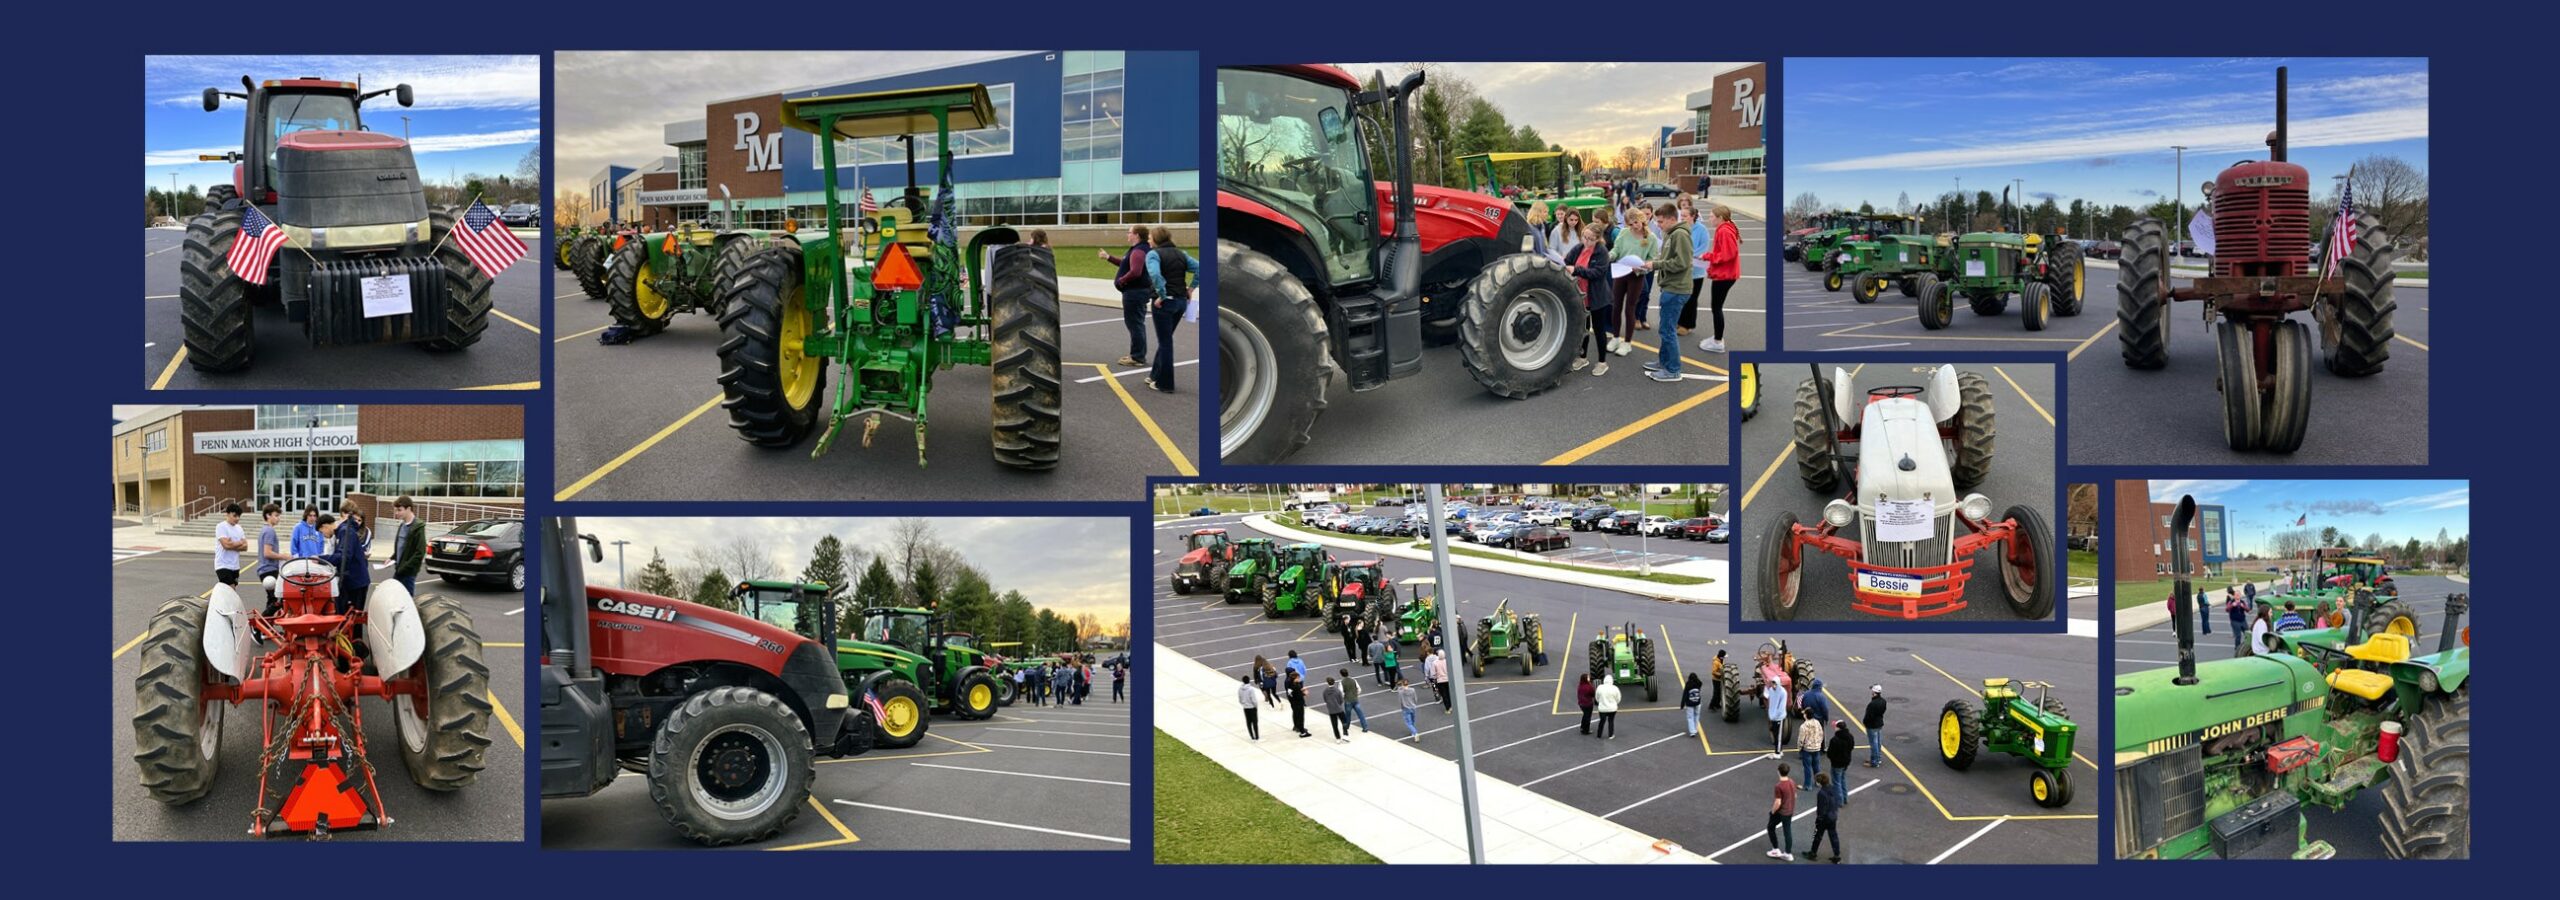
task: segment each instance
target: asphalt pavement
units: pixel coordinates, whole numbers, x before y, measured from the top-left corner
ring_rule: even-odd
[[[554,500],[909,499],[960,500],[1118,500],[1142,494],[1144,473],[1196,475],[1200,396],[1197,375],[1201,328],[1187,323],[1177,334],[1176,394],[1147,389],[1147,370],[1107,365],[1127,352],[1127,334],[1118,308],[1062,302],[1064,448],[1059,466],[1049,471],[1021,471],[997,463],[989,449],[990,369],[961,365],[935,373],[929,400],[928,467],[919,467],[912,425],[885,417],[869,448],[861,442],[861,422],[850,422],[826,456],[811,459],[816,434],[791,448],[761,448],[739,439],[719,406],[717,321],[702,314],[680,314],[664,332],[622,346],[601,345],[595,337],[613,321],[605,301],[585,296],[570,273],[548,268],[556,296]],[[831,365],[830,392],[845,372]]]
[[[409,344],[314,347],[278,305],[254,309],[256,350],[250,367],[243,372],[208,375],[177,358],[183,351],[179,258],[184,230],[146,228],[145,239],[143,384],[153,389],[194,390],[313,389],[321,388],[530,390],[540,387],[542,299],[538,272],[550,270],[539,237],[527,237],[528,255],[501,273],[491,288],[493,310],[481,339],[467,349],[437,353]]]
[[[259,807],[257,761],[262,750],[258,705],[231,706],[222,737],[221,764],[212,793],[184,806],[169,806],[150,798],[141,786],[133,756],[134,685],[142,640],[152,614],[169,598],[207,594],[214,584],[210,554],[118,549],[113,564],[112,636],[116,643],[109,686],[112,711],[110,769],[112,835],[118,841],[246,841],[252,810]],[[522,595],[447,584],[427,575],[419,580],[419,595],[451,597],[461,603],[482,638],[495,711],[484,768],[476,782],[455,792],[436,792],[417,787],[405,774],[390,706],[378,697],[360,702],[366,740],[374,761],[383,807],[394,822],[378,830],[340,832],[336,841],[520,841],[524,838],[525,729]],[[291,785],[273,785],[268,807],[274,810]],[[244,577],[245,599],[258,603],[259,589]]]
[[[1740,444],[1741,476],[1754,479],[1745,490],[1739,515],[1735,597],[1743,621],[1765,621],[1757,599],[1759,547],[1779,512],[1793,512],[1802,523],[1819,523],[1823,505],[1846,492],[1818,493],[1803,486],[1791,457],[1793,401],[1798,387],[1810,374],[1806,363],[1788,362],[1761,365],[1763,412],[1746,425]],[[2054,367],[2042,363],[1958,364],[1959,371],[1980,373],[1991,383],[1997,428],[1994,459],[1988,479],[1971,490],[1990,498],[1995,515],[2015,504],[2037,509],[2057,531],[2054,541],[2056,604],[2066,586],[2061,566],[2064,556],[2055,504],[2056,475]],[[1800,586],[1797,617],[1804,620],[1887,623],[1895,620],[1854,612],[1846,563],[1826,555],[1811,561]],[[2014,622],[1997,571],[1997,556],[1987,551],[1975,555],[1974,578],[1967,586],[1965,609],[1933,618],[1937,621]],[[1834,368],[1848,368],[1859,390],[1892,384],[1928,385],[1927,366],[1901,363],[1862,364],[1853,358],[1820,361],[1827,378]]]
[[[1706,670],[1719,649],[1745,663],[1763,638],[1730,634],[1724,609],[1459,568],[1450,587],[1460,618],[1481,617],[1506,598],[1517,612],[1541,615],[1549,660],[1526,677],[1506,661],[1467,685],[1475,762],[1483,775],[1504,780],[1723,862],[1769,862],[1763,828],[1779,761],[1768,759],[1766,718],[1748,698],[1738,724],[1710,716],[1701,737],[1686,736],[1671,673]],[[1837,718],[1857,719],[1872,683],[1886,687],[1885,764],[1867,768],[1867,735],[1854,721],[1849,728],[1860,744],[1841,834],[1849,863],[2088,863],[2097,853],[2096,667],[2086,638],[2057,635],[1830,635],[1796,636],[1790,648],[1815,662]],[[1363,685],[1362,704],[1374,732],[1357,741],[1406,735],[1394,700],[1316,619],[1263,620],[1257,605],[1228,605],[1214,595],[1174,595],[1167,581],[1189,530],[1208,525],[1247,533],[1238,515],[1158,522],[1153,559],[1153,640],[1225,673],[1242,674],[1257,654],[1278,661],[1295,649],[1318,674],[1350,669]],[[2077,798],[2059,810],[2037,807],[2026,791],[2030,766],[2014,757],[1987,757],[1960,773],[1933,758],[1938,711],[1948,700],[1967,699],[1991,676],[2044,682],[2091,726],[2070,774]],[[1646,700],[1643,688],[1628,686],[1614,740],[1583,736],[1568,685],[1588,668],[1585,645],[1605,628],[1631,623],[1661,643],[1659,700]],[[1455,761],[1455,731],[1425,688],[1418,747]],[[1808,794],[1792,827],[1799,852],[1810,842],[1812,803]],[[1288,739],[1285,704],[1264,716],[1266,738]],[[1419,677],[1423,647],[1401,648],[1405,677]],[[1387,571],[1396,579],[1427,574],[1420,563],[1392,560]],[[1325,734],[1321,714],[1310,716],[1309,731]]]

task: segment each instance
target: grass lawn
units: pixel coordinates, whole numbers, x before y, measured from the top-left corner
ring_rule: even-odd
[[[1117,275],[1117,267],[1095,256],[1097,249],[1117,255],[1128,249],[1125,244],[1110,246],[1082,246],[1054,245],[1052,249],[1059,276],[1109,279]],[[1184,247],[1196,261],[1202,255],[1197,248]],[[1196,267],[1193,281],[1197,281]]]
[[[2096,552],[2087,550],[2069,551],[2066,567],[2066,576],[2072,578],[2086,578],[2093,579],[2097,577],[2099,565]]]
[[[1159,730],[1154,733],[1155,779],[1155,862],[1162,864],[1376,864],[1378,859]]]
[[[2116,581],[2113,586],[2115,608],[2122,609],[2148,604],[2165,604],[2174,582],[2164,578],[2153,582],[2131,581]],[[2242,582],[2266,584],[2276,579],[2272,573],[2244,573],[2238,578],[2190,578],[2191,584],[2200,593],[2217,592]]]

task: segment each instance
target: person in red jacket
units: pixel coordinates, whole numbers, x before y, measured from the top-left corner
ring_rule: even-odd
[[[1725,331],[1724,307],[1728,293],[1739,278],[1739,232],[1732,220],[1732,210],[1728,205],[1718,204],[1712,210],[1715,222],[1711,246],[1701,253],[1700,257],[1706,264],[1706,273],[1711,292],[1712,336],[1701,342],[1701,350],[1713,353],[1724,353],[1726,348],[1722,339]]]

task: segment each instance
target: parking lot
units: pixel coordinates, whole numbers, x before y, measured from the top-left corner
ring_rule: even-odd
[[[2328,840],[2340,859],[2387,859],[2376,817],[2384,810],[2380,790],[2366,790],[2339,812],[2308,805],[2302,807],[2308,821],[2307,840]],[[2419,653],[2433,653],[2444,626],[2444,598],[2451,593],[2470,593],[2470,585],[2440,577],[2393,574],[2402,591],[2398,602],[2407,607],[2419,626],[2414,645]],[[2177,665],[2177,643],[2172,624],[2165,621],[2148,627],[2116,634],[2113,668],[2118,675]],[[2236,654],[2226,615],[2220,607],[2220,593],[2210,595],[2212,634],[2195,636],[2195,656],[2199,663],[2233,658]],[[2158,581],[2156,595],[2164,604],[2171,591],[2171,581]],[[2468,612],[2462,624],[2467,627],[2472,621]]]
[[[550,269],[556,297],[555,500],[944,499],[1122,500],[1143,491],[1143,472],[1196,474],[1200,327],[1187,324],[1179,330],[1175,394],[1147,389],[1147,370],[1107,365],[1129,349],[1119,309],[1069,299],[1061,304],[1064,447],[1059,465],[1048,471],[1019,471],[996,462],[989,450],[990,369],[964,365],[936,372],[929,401],[929,467],[919,468],[912,424],[885,417],[869,448],[863,446],[861,421],[849,422],[827,455],[811,460],[816,434],[792,448],[759,448],[738,438],[719,406],[717,321],[702,314],[680,314],[664,332],[623,346],[600,345],[595,338],[612,320],[607,303],[584,294],[569,271]],[[831,365],[827,404],[844,370]]]
[[[262,749],[258,706],[232,706],[222,738],[220,770],[212,793],[184,806],[169,806],[150,798],[140,784],[133,757],[134,684],[144,632],[153,613],[168,598],[207,595],[214,584],[210,555],[121,547],[114,552],[111,615],[115,644],[111,677],[111,819],[116,841],[246,841],[252,810],[259,807],[257,762]],[[524,709],[519,705],[523,692],[522,595],[447,584],[426,576],[419,581],[420,595],[452,597],[464,607],[482,638],[494,712],[485,767],[475,784],[453,792],[432,792],[418,787],[405,775],[390,707],[380,699],[364,700],[361,711],[384,809],[394,822],[377,831],[339,833],[340,841],[520,841],[524,836]],[[259,603],[256,583],[244,577],[244,601]],[[291,785],[277,784],[266,808],[274,809]]]
[[[1456,345],[1426,348],[1421,372],[1356,395],[1337,383],[1306,447],[1285,461],[1291,464],[1478,464],[1725,465],[1728,355],[1704,353],[1698,345],[1711,331],[1709,314],[1700,311],[1699,330],[1684,338],[1682,384],[1653,383],[1641,366],[1659,350],[1652,330],[1629,337],[1638,346],[1629,355],[1609,357],[1609,373],[1595,378],[1589,369],[1568,374],[1558,388],[1522,401],[1488,394],[1465,370]],[[1727,347],[1734,352],[1767,349],[1765,226],[1759,219],[1736,214],[1742,245],[1741,277],[1727,297]]]
[[[206,376],[185,363],[179,291],[182,229],[146,228],[145,238],[143,383],[154,390],[233,390],[293,388],[532,390],[539,387],[542,348],[540,272],[548,267],[539,234],[517,231],[530,247],[527,256],[500,274],[491,288],[492,311],[481,340],[463,351],[435,353],[407,344],[314,347],[278,305],[254,309],[256,349],[251,366],[243,372]]]
[[[1824,494],[1804,487],[1791,456],[1793,398],[1811,372],[1805,362],[1762,363],[1762,413],[1745,425],[1739,446],[1744,477],[1753,478],[1742,497],[1734,597],[1745,622],[1766,619],[1758,603],[1759,549],[1778,513],[1791,512],[1804,524],[1819,524],[1824,504],[1845,494],[1845,489]],[[1991,386],[1997,427],[1994,458],[1988,478],[1970,490],[1990,498],[1994,516],[2013,505],[2027,505],[2042,514],[2050,526],[2056,523],[2055,368],[2039,363],[1995,365],[1961,364],[1958,371],[1981,373]],[[1826,554],[1810,560],[1800,587],[1797,615],[1799,619],[1882,623],[1896,621],[1853,611],[1847,564]],[[1936,617],[1932,621],[2016,622],[1998,576],[1996,555],[1987,550],[1977,554],[1964,609]],[[1931,366],[1901,363],[1848,364],[1853,384],[1862,391],[1885,385],[1928,385]],[[2054,539],[2055,597],[2061,598],[2063,549],[2057,532]],[[1828,378],[1837,362],[1818,360]]]
[[[1535,554],[1536,559],[1579,566],[1633,571],[1646,566],[1659,567],[1704,561],[1722,562],[1727,559],[1729,544],[1593,531],[1572,531],[1570,524],[1562,522],[1552,526],[1570,535],[1570,546]],[[1402,519],[1408,510],[1421,509],[1417,506],[1380,506],[1354,511],[1351,515]],[[1474,507],[1479,513],[1488,515],[1522,510],[1518,506],[1487,505]],[[1358,556],[1357,551],[1336,548],[1336,556]],[[1460,546],[1474,546],[1461,540]]]
[[[1769,862],[1763,829],[1777,762],[1768,758],[1766,718],[1748,698],[1739,724],[1710,717],[1700,738],[1685,736],[1672,673],[1707,670],[1719,649],[1746,664],[1760,638],[1731,636],[1723,608],[1665,602],[1632,594],[1459,568],[1451,585],[1460,618],[1481,617],[1506,598],[1517,612],[1540,615],[1550,661],[1525,678],[1512,663],[1498,663],[1467,685],[1477,770],[1724,863]],[[2097,839],[2096,668],[2083,637],[2013,635],[1807,635],[1790,640],[1793,651],[1814,661],[1837,718],[1857,719],[1872,683],[1886,686],[1885,765],[1866,768],[1868,735],[1852,722],[1860,745],[1842,830],[1848,863],[2084,863],[2094,861]],[[1181,537],[1197,526],[1226,527],[1246,536],[1238,516],[1163,521],[1155,527],[1153,622],[1155,643],[1223,672],[1241,675],[1257,654],[1276,660],[1295,649],[1316,673],[1349,669],[1362,680],[1371,727],[1388,736],[1404,734],[1390,694],[1381,694],[1355,659],[1315,620],[1266,621],[1258,607],[1172,592],[1165,581],[1181,554]],[[1987,756],[1967,772],[1952,771],[1934,758],[1937,710],[1950,699],[1969,699],[1990,676],[2045,682],[2091,726],[2070,777],[2078,798],[2059,810],[2037,807],[2027,794],[2029,764],[2009,757]],[[1588,668],[1585,645],[1605,628],[1632,624],[1659,642],[1660,699],[1647,701],[1642,687],[1627,688],[1616,740],[1581,736],[1569,685]],[[1457,758],[1451,717],[1425,702],[1418,747],[1444,759]],[[1799,852],[1810,842],[1812,806],[1808,795],[1793,826]],[[1427,573],[1420,561],[1389,560],[1386,570],[1397,580]],[[1264,717],[1266,738],[1286,736],[1284,707]],[[1422,648],[1403,649],[1405,677],[1418,677]]]
[[[934,716],[924,741],[913,747],[835,759],[820,757],[809,807],[773,839],[731,850],[1126,850],[1130,847],[1130,704],[1109,702],[1108,685],[1099,680],[1081,706],[1045,707],[1017,704],[980,723]],[[544,849],[682,849],[696,847],[665,824],[649,797],[645,778],[626,771],[614,784],[591,797],[542,803],[541,839]]]
[[[2097,259],[2086,268],[2085,311],[2077,317],[2053,317],[2044,332],[2023,331],[2014,302],[2002,316],[1982,317],[1960,307],[1948,329],[1926,332],[1916,320],[1915,301],[1889,289],[1872,304],[1856,304],[1849,291],[1826,292],[1820,273],[1785,264],[1783,347],[1790,350],[2023,351],[2067,353],[2072,394],[2070,462],[2077,465],[2423,464],[2427,458],[2430,301],[2425,283],[2402,282],[2395,288],[2397,338],[2385,371],[2365,378],[2337,378],[2315,362],[2310,430],[2300,450],[2288,455],[2233,451],[2224,443],[2212,333],[2202,321],[2200,303],[2173,303],[2169,366],[2145,372],[2123,365],[2116,323],[2115,261]],[[2184,286],[2200,269],[2174,272],[2173,285]],[[2307,313],[2293,318],[2311,324]]]

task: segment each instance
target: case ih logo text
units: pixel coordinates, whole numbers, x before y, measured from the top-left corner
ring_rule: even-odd
[[[779,170],[782,166],[780,155],[781,133],[759,136],[760,115],[753,111],[743,111],[732,116],[737,130],[732,149],[747,151],[745,171],[754,172]]]
[[[675,620],[677,613],[673,608],[663,608],[652,605],[631,603],[609,598],[600,598],[595,601],[595,608],[599,611],[666,622],[671,622]]]

